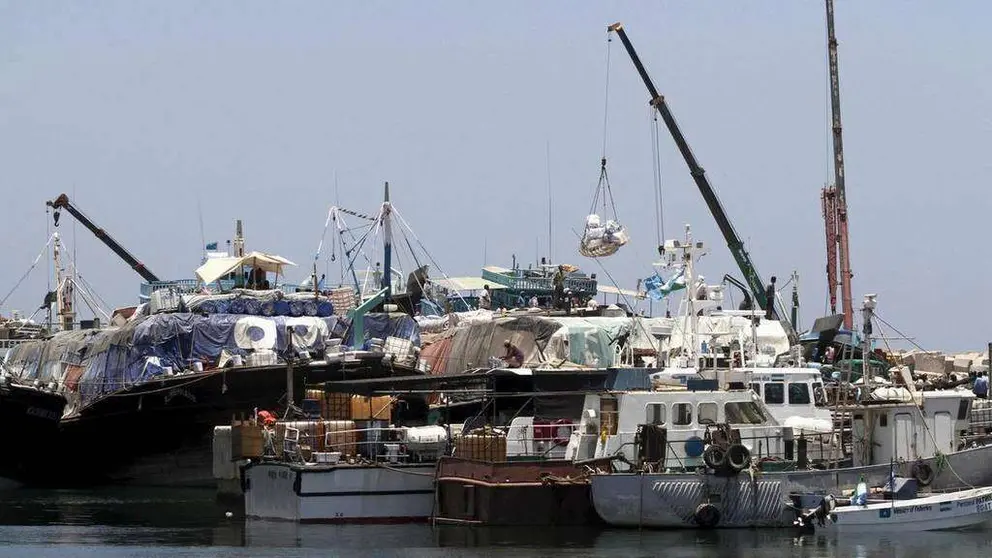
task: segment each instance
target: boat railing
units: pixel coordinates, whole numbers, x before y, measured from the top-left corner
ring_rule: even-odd
[[[838,449],[840,441],[839,437],[832,433],[803,431],[792,429],[743,429],[738,429],[740,436],[740,443],[749,449],[751,459],[759,462],[774,461],[795,462],[800,465],[813,465],[830,462],[842,456]],[[698,430],[685,431],[669,430],[666,441],[667,453],[664,467],[673,468],[681,468],[694,467],[697,459],[703,455],[687,456],[689,442],[694,439],[702,439]],[[613,445],[616,453],[623,453],[632,461],[636,454],[637,434],[633,432],[621,432],[611,437],[621,443]],[[691,466],[689,460],[693,460]]]
[[[212,294],[218,294],[231,291],[239,285],[233,280],[223,280],[216,282],[206,285],[196,279],[180,279],[142,283],[140,287],[140,296],[142,300],[148,300],[153,292],[165,289],[170,289],[179,294],[202,294],[206,292]],[[287,294],[298,292],[299,286],[295,284],[281,284],[273,287]]]
[[[438,457],[448,449],[447,438],[436,440],[438,449],[434,452],[422,448],[415,452],[408,451],[405,428],[390,426],[378,426],[356,427],[339,429],[331,426],[340,421],[311,420],[287,422],[276,428],[268,447],[268,455],[284,461],[310,463],[392,463],[425,460]]]
[[[505,273],[496,272],[491,270],[483,269],[482,275],[483,279],[496,283],[509,289],[520,291],[553,291],[553,277],[529,277],[516,274],[512,271]],[[597,280],[585,277],[565,277],[564,288],[577,292],[596,293]]]

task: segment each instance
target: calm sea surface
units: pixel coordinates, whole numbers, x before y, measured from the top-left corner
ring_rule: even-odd
[[[576,558],[594,557],[631,558],[638,556],[756,558],[771,558],[788,556],[857,558],[868,557],[913,557],[948,556],[964,558],[992,556],[992,530],[960,533],[916,533],[839,539],[821,536],[796,538],[791,531],[639,532],[635,530],[565,529],[508,529],[434,528],[424,525],[384,526],[301,526],[277,522],[245,521],[238,507],[217,501],[210,490],[114,489],[78,491],[19,491],[0,493],[0,556],[57,557],[169,556],[275,556],[286,558],[301,556],[412,557],[510,556],[523,558],[553,556]]]

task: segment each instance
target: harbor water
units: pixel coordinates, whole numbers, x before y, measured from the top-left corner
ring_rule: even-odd
[[[433,557],[515,556],[521,558],[555,556],[574,558],[658,556],[694,558],[757,555],[767,558],[791,556],[818,557],[932,557],[953,548],[956,558],[987,557],[992,551],[992,530],[949,533],[927,533],[839,538],[817,535],[798,537],[789,530],[651,531],[575,528],[507,529],[417,525],[300,525],[278,522],[246,521],[237,507],[216,500],[211,490],[139,489],[107,488],[103,489],[44,491],[25,490],[0,493],[0,556],[63,557],[163,556],[174,557],[215,556],[272,556]]]

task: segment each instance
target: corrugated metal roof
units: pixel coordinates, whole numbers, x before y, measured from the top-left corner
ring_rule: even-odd
[[[644,298],[644,293],[639,293],[633,290],[619,289],[615,287],[607,285],[597,285],[597,292],[603,294],[621,294],[632,297],[640,298]]]
[[[490,290],[505,289],[503,285],[478,277],[457,277],[453,278],[448,278],[432,280],[433,284],[439,287],[450,290],[479,290],[483,289],[485,285],[489,285]]]

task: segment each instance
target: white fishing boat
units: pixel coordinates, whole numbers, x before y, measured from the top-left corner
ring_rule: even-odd
[[[426,521],[431,515],[434,499],[434,464],[324,464],[305,465],[271,462],[262,462],[245,467],[245,515],[250,518],[293,521],[303,523],[393,523]]]
[[[805,531],[847,533],[872,532],[912,532],[965,529],[978,526],[992,519],[992,488],[979,488],[922,496],[915,496],[915,479],[899,479],[905,481],[911,497],[901,497],[896,494],[885,500],[866,498],[863,503],[852,503],[829,496],[823,498],[820,505],[801,514],[795,524]]]
[[[242,483],[246,518],[284,520],[305,523],[393,523],[425,521],[431,516],[434,504],[434,485],[436,461],[445,450],[448,440],[446,429],[438,426],[373,428],[359,431],[334,431],[325,433],[325,448],[332,451],[314,452],[307,460],[301,456],[299,431],[291,427],[285,427],[282,459],[268,458],[250,462],[243,469]],[[365,449],[357,450],[355,433],[367,441],[360,444]]]

